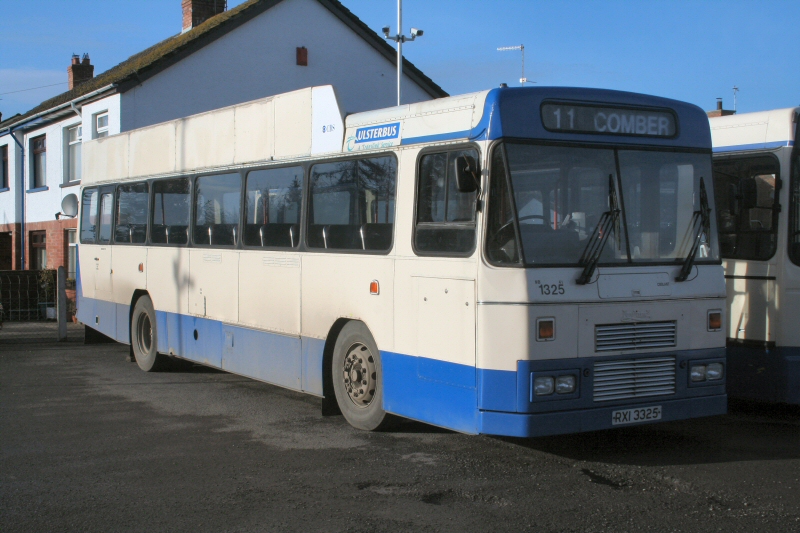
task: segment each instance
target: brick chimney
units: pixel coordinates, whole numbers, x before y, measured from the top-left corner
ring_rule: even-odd
[[[93,78],[94,66],[90,64],[90,60],[89,55],[85,53],[81,61],[78,55],[73,54],[71,63],[67,70],[68,70],[68,82],[69,90]]]
[[[190,30],[216,15],[224,12],[227,8],[227,0],[182,0],[183,24],[182,29],[182,33]]]
[[[723,109],[723,105],[722,98],[717,98],[717,109],[707,112],[708,117],[714,117],[727,116],[735,114],[735,111],[731,110],[727,110]]]

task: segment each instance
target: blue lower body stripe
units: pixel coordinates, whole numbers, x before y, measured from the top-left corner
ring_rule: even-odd
[[[770,402],[779,402],[800,405],[800,347],[776,347],[771,349],[739,346],[728,346],[728,392],[731,397]]]
[[[725,413],[727,405],[724,382],[708,386],[690,386],[686,372],[677,371],[675,393],[666,397],[618,401],[611,405],[598,406],[593,400],[591,374],[593,362],[601,358],[581,358],[541,361],[519,361],[515,371],[492,370],[381,350],[384,409],[391,413],[461,432],[530,437],[610,428],[612,410],[659,405],[663,409],[662,421]],[[321,396],[323,392],[323,357],[325,341],[308,337],[285,335],[225,324],[217,320],[156,311],[158,351],[284,387]],[[129,343],[130,306],[81,297],[79,311],[80,321],[121,342]],[[561,375],[566,372],[576,376],[575,393],[540,399],[531,394],[532,375]],[[676,352],[676,365],[695,360],[724,360],[724,348]],[[636,358],[652,356],[638,353]]]

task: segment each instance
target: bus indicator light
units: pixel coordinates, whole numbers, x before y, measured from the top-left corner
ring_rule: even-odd
[[[380,291],[379,290],[379,283],[377,280],[373,280],[370,284],[370,294],[373,295],[378,295]]]
[[[722,327],[722,315],[720,310],[712,310],[708,312],[708,331],[719,331]]]
[[[138,271],[140,272],[144,272],[142,271],[144,270],[143,263],[139,263],[138,267]]]
[[[554,340],[554,331],[555,331],[553,318],[544,318],[537,320],[537,341],[550,341]]]

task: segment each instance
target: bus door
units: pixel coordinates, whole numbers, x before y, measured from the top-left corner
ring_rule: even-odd
[[[112,249],[111,245],[114,207],[114,187],[103,187],[99,189],[97,244],[94,248],[92,260],[95,264],[94,278],[95,298],[98,299],[95,319],[96,329],[115,339],[116,318],[112,303],[113,299],[112,271],[111,267]]]
[[[730,339],[761,342],[774,341],[774,322],[776,318],[776,253],[778,241],[778,215],[780,211],[779,193],[781,188],[779,161],[773,154],[761,154],[716,159],[714,163],[714,175],[720,250],[724,262],[730,323],[727,335]]]

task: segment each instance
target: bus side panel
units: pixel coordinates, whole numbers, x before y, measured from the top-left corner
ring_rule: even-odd
[[[158,328],[158,352],[177,356],[210,366],[221,368],[224,341],[223,326],[221,322],[214,320],[160,311],[156,311],[156,320]]]
[[[301,342],[299,337],[295,337],[223,325],[222,329],[224,336],[221,369],[296,390],[301,389],[301,363],[300,354]]]
[[[81,262],[81,258],[91,258],[91,245],[79,245],[76,260],[76,315],[81,323],[91,326],[94,322],[95,311],[94,308],[94,274],[92,270],[94,267],[94,261],[85,259]]]
[[[474,381],[475,367],[385,351],[381,351],[381,360],[383,367],[384,409],[388,412],[416,420],[466,433],[474,434],[478,433],[478,424],[477,395],[476,388],[455,385],[432,379],[426,379],[419,376],[420,360],[425,359],[424,364],[436,374],[455,376],[461,375],[471,376]]]
[[[796,384],[800,383],[800,348],[792,347],[781,347],[769,349],[744,346],[729,346],[727,350],[728,372],[727,379],[729,396],[737,398],[748,398],[754,400],[795,404],[800,404],[800,387]]]

